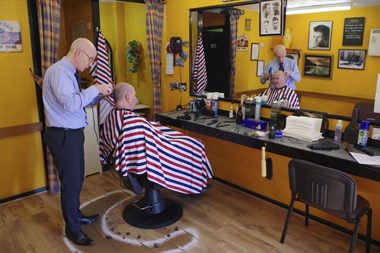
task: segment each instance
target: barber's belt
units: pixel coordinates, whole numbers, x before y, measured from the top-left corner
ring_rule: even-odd
[[[69,128],[53,127],[47,127],[48,130],[55,131],[83,131],[84,128],[82,127],[83,128],[73,129]]]

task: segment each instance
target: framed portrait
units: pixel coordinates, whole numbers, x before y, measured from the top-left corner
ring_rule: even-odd
[[[292,59],[296,61],[297,65],[299,65],[299,54],[297,53],[288,53],[287,52],[286,57]]]
[[[309,26],[309,30],[308,49],[311,50],[330,50],[331,48],[332,29],[333,23],[332,21],[312,21]]]
[[[327,79],[331,79],[332,77],[332,73],[333,55],[319,55],[305,54],[304,57],[304,61],[303,76],[308,77],[322,78]]]
[[[259,44],[257,43],[251,43],[251,61],[255,61],[258,60],[259,50]]]
[[[338,60],[338,68],[346,69],[363,70],[364,70],[365,64],[365,56],[366,52],[365,50],[349,49],[339,49]]]
[[[260,1],[259,6],[259,16],[260,22],[259,20],[260,28],[259,26],[260,36],[264,36],[283,35],[284,21],[284,7],[283,0],[273,0],[269,1]]]
[[[261,77],[264,70],[265,65],[265,61],[261,60],[257,61],[257,70],[256,75],[257,77]]]

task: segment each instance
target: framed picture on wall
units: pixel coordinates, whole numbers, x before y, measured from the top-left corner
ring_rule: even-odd
[[[261,77],[264,70],[265,65],[265,61],[261,60],[260,59],[257,63],[257,71],[256,75],[257,77]]]
[[[288,53],[287,52],[286,57],[292,59],[296,61],[297,65],[299,65],[299,54],[297,53]]]
[[[309,26],[309,30],[308,49],[311,50],[330,50],[331,48],[332,28],[333,22],[331,21],[312,21]]]
[[[251,43],[251,61],[255,61],[258,60],[259,50],[259,44],[257,43]]]
[[[331,79],[332,77],[332,71],[333,55],[319,55],[305,54],[304,57],[304,61],[303,76],[308,77]]]
[[[338,60],[338,68],[347,69],[364,70],[365,62],[365,55],[366,51],[365,50],[347,49],[339,49]]]
[[[260,1],[259,6],[259,17],[260,21],[259,22],[260,26],[259,31],[260,36],[264,36],[283,35],[284,19],[284,9],[283,0],[274,0],[270,1]]]

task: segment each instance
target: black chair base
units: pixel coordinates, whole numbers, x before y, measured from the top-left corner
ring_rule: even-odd
[[[165,204],[165,208],[162,212],[154,214],[151,213],[147,210],[141,210],[131,203],[124,209],[123,213],[123,217],[126,222],[132,226],[144,229],[153,229],[165,227],[174,223],[179,220],[182,216],[183,210],[180,204],[170,199],[164,198]]]

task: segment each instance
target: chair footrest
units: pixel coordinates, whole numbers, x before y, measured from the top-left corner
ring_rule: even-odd
[[[141,211],[148,209],[148,208],[152,208],[152,205],[149,205],[144,199],[141,199],[137,200],[133,202],[133,206],[134,206],[140,210],[143,210]]]

